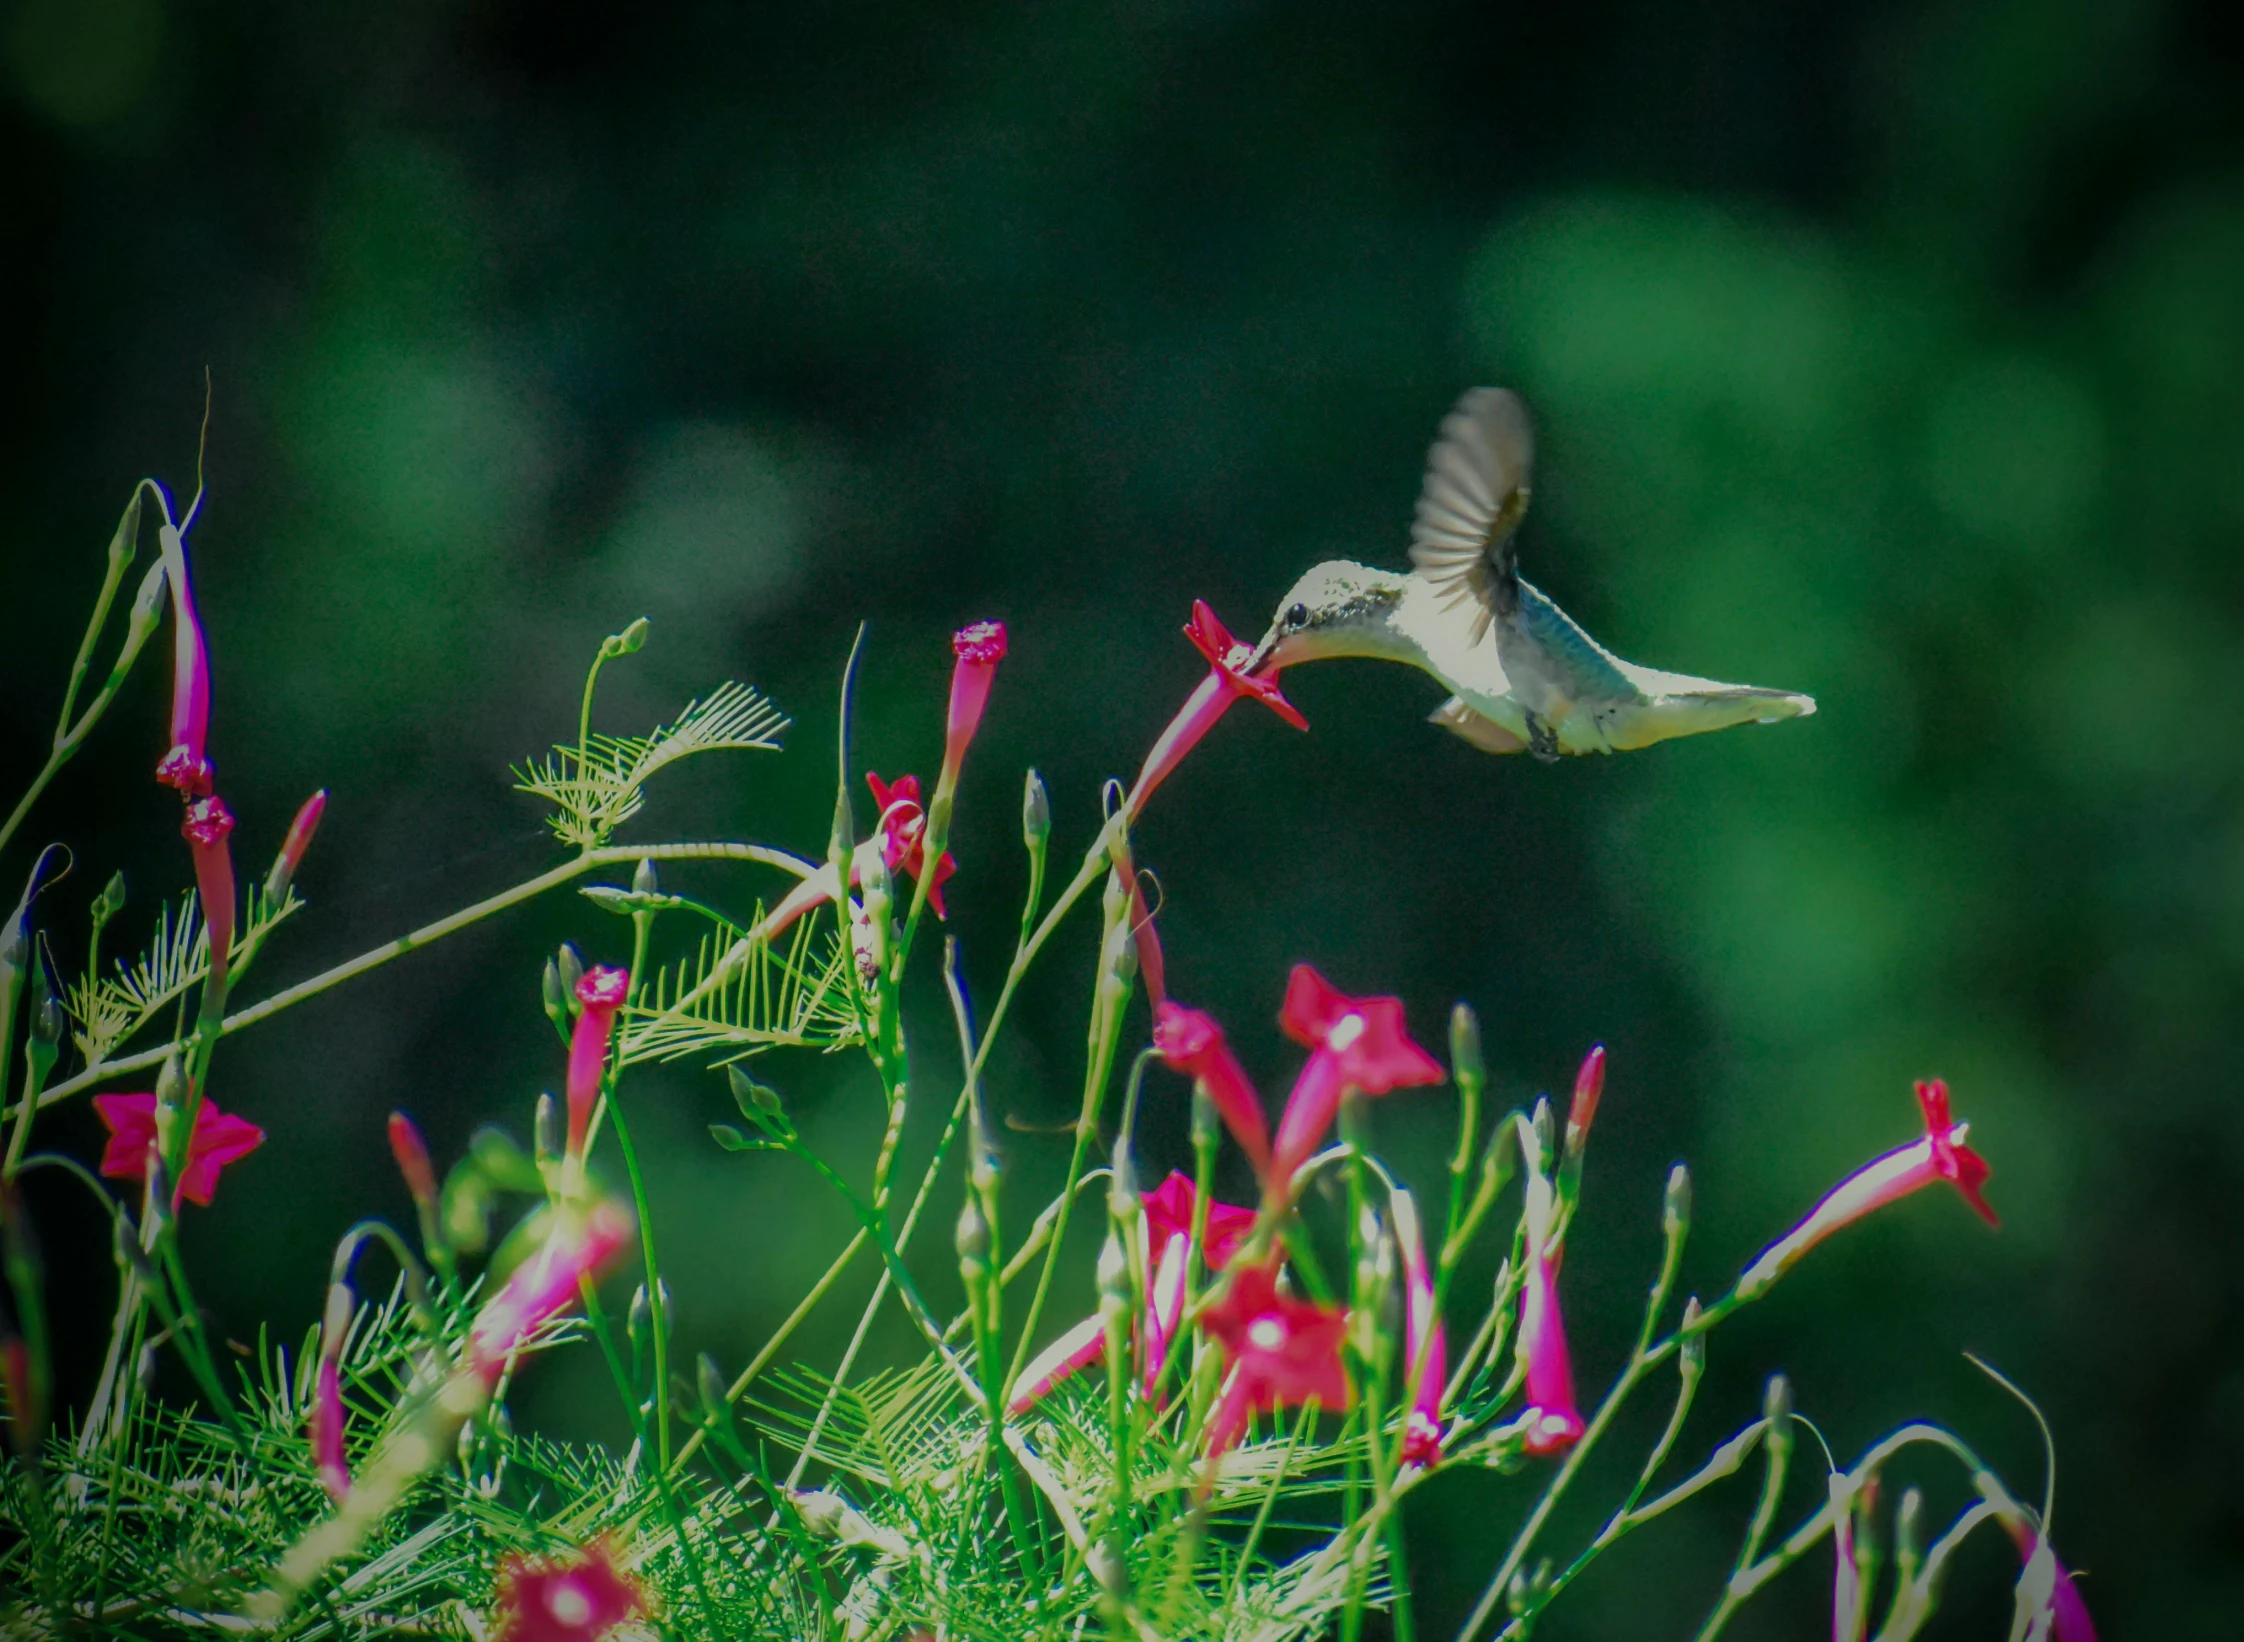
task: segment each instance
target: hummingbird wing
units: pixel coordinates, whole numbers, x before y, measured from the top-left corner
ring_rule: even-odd
[[[1461,697],[1452,695],[1429,715],[1428,722],[1446,729],[1480,750],[1492,754],[1508,754],[1525,751],[1529,743],[1523,733],[1473,709]]]
[[[1443,422],[1430,454],[1413,524],[1410,554],[1415,570],[1434,589],[1444,610],[1469,605],[1468,643],[1476,642],[1488,627],[1500,602],[1508,606],[1517,583],[1512,536],[1529,503],[1534,451],[1532,428],[1522,399],[1508,390],[1483,387],[1467,391]]]

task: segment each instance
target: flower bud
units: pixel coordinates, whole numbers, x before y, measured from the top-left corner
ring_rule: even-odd
[[[1023,834],[1026,847],[1033,853],[1039,852],[1045,847],[1051,828],[1050,804],[1047,789],[1038,772],[1031,768],[1025,777],[1023,803]]]
[[[1920,1489],[1911,1486],[1903,1494],[1895,1514],[1894,1545],[1896,1567],[1900,1582],[1905,1586],[1914,1578],[1922,1556],[1924,1499]]]
[[[356,1294],[347,1282],[337,1281],[329,1285],[323,1310],[322,1329],[322,1357],[339,1358],[345,1344],[353,1315],[356,1309]]]
[[[697,1389],[705,1412],[712,1418],[723,1419],[729,1415],[728,1387],[719,1365],[714,1357],[704,1351],[697,1356]]]
[[[1452,1075],[1460,1087],[1470,1086],[1477,1089],[1485,1085],[1486,1078],[1479,1023],[1476,1014],[1469,1004],[1460,1001],[1454,1006],[1450,1021],[1450,1044]]]
[[[615,655],[626,655],[635,653],[643,647],[647,639],[650,625],[648,617],[642,616],[633,621],[620,633],[609,638],[603,647]]]
[[[1663,1208],[1663,1230],[1670,1239],[1688,1233],[1692,1211],[1692,1189],[1690,1175],[1686,1164],[1678,1162],[1672,1168],[1666,1184]]]
[[[1102,1312],[1112,1308],[1115,1316],[1127,1316],[1131,1292],[1129,1262],[1126,1249],[1114,1228],[1110,1225],[1098,1259],[1096,1277]]]
[[[93,914],[96,923],[105,923],[123,909],[127,900],[127,888],[125,876],[119,869],[113,873],[94,903]]]
[[[1768,1439],[1772,1444],[1790,1441],[1790,1426],[1794,1405],[1793,1391],[1788,1379],[1782,1372],[1771,1376],[1766,1386],[1763,1407],[1764,1418],[1768,1421]]]
[[[987,1260],[991,1244],[990,1226],[974,1193],[966,1194],[954,1232],[954,1247],[969,1281],[978,1281],[986,1275]]]
[[[646,1286],[643,1282],[635,1290],[627,1315],[627,1336],[635,1347],[651,1339],[653,1331],[653,1305]],[[674,1332],[675,1314],[667,1281],[658,1283],[657,1293],[662,1303],[665,1341]]]
[[[1547,1168],[1556,1151],[1557,1128],[1553,1108],[1547,1097],[1539,1097],[1532,1115],[1532,1123],[1542,1166]]]
[[[1706,1358],[1706,1339],[1701,1324],[1703,1313],[1696,1295],[1687,1299],[1679,1329],[1679,1375],[1693,1380],[1703,1371]]]
[[[635,868],[633,880],[633,891],[641,896],[653,895],[659,892],[658,876],[652,858],[642,857]]]
[[[129,655],[135,653],[161,619],[167,590],[166,571],[162,560],[157,560],[145,573],[129,611],[127,631],[120,653]]]
[[[581,957],[572,944],[564,942],[557,951],[556,960],[563,998],[572,1016],[578,1007],[575,1000],[578,984],[582,979],[585,971]]]
[[[276,904],[284,899],[323,816],[328,794],[323,788],[310,796],[299,808],[270,869],[263,887],[264,900],[269,904]]]
[[[1573,1089],[1565,1132],[1566,1149],[1570,1155],[1580,1153],[1592,1125],[1605,1082],[1606,1052],[1601,1044],[1590,1050],[1579,1070]]]
[[[755,1080],[736,1062],[726,1068],[729,1091],[742,1115],[754,1121],[761,1115],[778,1115],[782,1110],[782,1101],[777,1091]]]
[[[560,968],[554,958],[547,958],[541,978],[541,996],[544,1010],[565,1041],[570,1034],[569,993],[563,982]]]

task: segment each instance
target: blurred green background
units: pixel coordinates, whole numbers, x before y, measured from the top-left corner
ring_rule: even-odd
[[[671,5],[597,17],[530,5],[13,0],[0,12],[17,434],[7,441],[0,765],[33,769],[116,510],[143,471],[190,491],[206,365],[215,386],[198,578],[217,657],[213,750],[257,864],[312,786],[335,795],[301,886],[313,907],[261,968],[259,993],[539,870],[557,855],[504,768],[570,732],[582,666],[601,636],[646,613],[654,641],[610,674],[598,722],[638,730],[730,675],[763,687],[799,719],[788,753],[674,771],[627,837],[749,836],[817,852],[829,813],[836,674],[857,620],[873,622],[858,749],[880,771],[933,770],[952,625],[1000,615],[1015,646],[968,777],[951,922],[985,1001],[1004,965],[1020,886],[1016,781],[1032,761],[1051,779],[1064,859],[1202,669],[1176,631],[1196,594],[1251,632],[1298,569],[1335,552],[1398,565],[1426,441],[1463,385],[1516,385],[1542,424],[1527,570],[1619,652],[1650,664],[1813,691],[1818,718],[1554,768],[1484,757],[1418,721],[1439,693],[1413,673],[1355,662],[1289,676],[1312,735],[1242,709],[1172,781],[1142,827],[1177,992],[1219,1011],[1273,1098],[1295,1064],[1271,1020],[1290,961],[1403,997],[1428,1042],[1455,997],[1476,1002],[1506,1094],[1562,1085],[1593,1039],[1615,1058],[1568,1295],[1587,1385],[1611,1372],[1654,1257],[1659,1179],[1687,1155],[1701,1206],[1686,1282],[1710,1293],[1847,1167],[1917,1133],[1909,1080],[1944,1073],[1996,1172],[1999,1237],[1938,1193],[1853,1232],[1722,1336],[1686,1453],[1743,1421],[1775,1366],[1843,1450],[1917,1414],[1963,1427],[2034,1493],[2033,1429],[1960,1355],[1985,1354],[2042,1400],[2059,1441],[2058,1539],[2110,1635],[2235,1637],[2244,1627],[2240,1049],[2244,972],[2244,28],[2234,7],[2117,0],[1705,5]],[[405,1208],[380,1139],[391,1106],[416,1110],[444,1156],[561,1076],[536,977],[554,940],[621,957],[625,927],[574,899],[512,915],[228,1042],[214,1091],[272,1134],[191,1231],[204,1291],[236,1337],[310,1322],[332,1239],[356,1215]],[[721,1085],[679,1069],[634,1081],[687,1348],[740,1362],[845,1234],[842,1216],[786,1167],[709,1146]],[[188,876],[159,788],[165,677],[154,658],[29,830],[78,849],[58,945],[113,864],[134,880],[122,941]],[[1647,1532],[1552,1619],[1554,1638],[1687,1634],[1728,1566],[1737,1500]],[[1523,1486],[1465,1477],[1421,1495],[1424,1607],[1444,1635],[1502,1548]],[[997,1092],[1025,1124],[1058,1120],[1076,1098],[1085,929],[1028,998]],[[870,1139],[869,1080],[856,1065],[770,1061],[765,1070],[837,1149]],[[57,1196],[43,1213],[88,1357],[110,1302],[96,1232]],[[591,1362],[542,1370],[529,1407],[552,1425],[618,1430]],[[1382,1136],[1429,1180],[1450,1112],[1447,1092],[1386,1102]],[[1957,1585],[1980,1635],[2008,1615],[2008,1549],[1989,1544]],[[1807,1635],[1825,1574],[1803,1570],[1738,1636]],[[1060,1141],[1020,1132],[1009,1151],[1023,1197],[1058,1172]],[[1182,1160],[1181,1088],[1158,1088],[1147,1166]],[[946,1101],[949,1030],[930,986],[917,1036]],[[741,912],[764,885],[749,874],[676,874]],[[83,1110],[53,1134],[90,1151]]]

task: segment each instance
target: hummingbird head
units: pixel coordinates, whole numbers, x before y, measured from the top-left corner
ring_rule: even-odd
[[[1251,670],[1267,663],[1280,668],[1307,661],[1347,656],[1392,657],[1399,652],[1390,619],[1401,601],[1407,577],[1344,560],[1329,560],[1306,571],[1280,601],[1273,622],[1248,663]]]

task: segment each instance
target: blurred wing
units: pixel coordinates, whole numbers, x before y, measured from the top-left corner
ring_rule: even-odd
[[[1528,744],[1524,735],[1472,709],[1460,697],[1452,696],[1431,713],[1428,721],[1450,731],[1476,748],[1491,754],[1506,754],[1524,751]]]
[[[1415,569],[1434,589],[1444,610],[1474,602],[1468,642],[1476,641],[1488,626],[1499,589],[1515,575],[1511,538],[1528,504],[1533,461],[1533,435],[1524,404],[1517,395],[1499,388],[1476,388],[1468,391],[1445,419],[1430,455],[1412,528],[1411,557]]]

